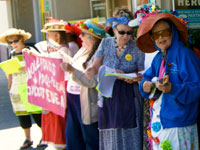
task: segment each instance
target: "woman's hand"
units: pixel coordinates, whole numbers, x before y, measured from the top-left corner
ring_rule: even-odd
[[[118,77],[118,79],[123,80],[128,83],[131,84],[135,82],[141,81],[143,76],[143,75],[139,73],[136,75],[138,76],[131,79],[129,79]],[[125,73],[123,71],[116,69],[115,71],[118,73]]]
[[[22,72],[26,72],[26,71],[25,67],[22,67],[18,69],[20,70],[18,71]]]
[[[26,51],[27,54],[34,56],[39,56],[41,54],[38,52],[34,51],[27,48],[24,48],[22,51],[23,55]]]
[[[143,79],[143,75],[139,73],[137,73],[137,81],[141,81]]]
[[[126,79],[122,78],[124,81],[130,84],[135,83],[133,82],[137,82],[137,76],[136,78],[130,79]]]
[[[157,80],[156,86],[158,89],[164,93],[169,93],[171,90],[171,83],[169,82],[165,84],[161,83],[158,81]]]
[[[124,81],[130,84],[134,83],[135,82],[141,81],[143,76],[141,75],[143,74],[137,74],[137,77],[135,77],[131,79],[124,79]]]
[[[60,65],[63,71],[67,72],[74,73],[74,69],[75,70],[73,66],[71,64],[64,62],[62,63],[60,64],[62,65]]]
[[[151,89],[154,85],[154,83],[149,81],[144,81],[143,86],[143,88],[144,92],[149,93],[150,93]]]
[[[85,72],[86,77],[91,80],[93,76],[97,74],[97,72],[94,66],[90,66],[92,67],[88,67]]]
[[[63,51],[61,50],[56,51],[59,53],[62,58],[63,62],[66,62],[71,64],[73,61],[72,57],[68,55]]]

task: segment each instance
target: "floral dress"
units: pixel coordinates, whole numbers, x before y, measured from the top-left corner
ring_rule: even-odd
[[[162,96],[161,94],[160,98],[153,103],[153,106],[151,110],[153,113],[152,119],[151,122],[151,131],[153,139],[153,150],[166,150],[164,149],[171,150],[198,150],[198,138],[195,137],[198,137],[197,129],[197,125],[196,124],[191,126],[184,127],[168,128],[163,129],[162,122],[161,124],[160,117],[160,112],[162,100]]]
[[[9,93],[12,106],[14,112],[17,116],[22,115],[28,115],[34,113],[41,113],[40,111],[36,112],[31,112],[33,113],[27,112],[27,111],[24,104],[23,103],[21,99],[20,94],[18,90],[19,86],[25,85],[27,84],[26,81],[26,73],[24,72],[20,72],[12,74],[12,83]],[[20,53],[16,53],[14,49],[11,53],[11,58],[18,57],[22,57],[23,59],[23,55],[20,51]],[[23,60],[21,60],[20,63],[23,66],[25,66],[25,61]]]

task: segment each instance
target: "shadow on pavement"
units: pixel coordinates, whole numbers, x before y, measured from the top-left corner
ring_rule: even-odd
[[[0,68],[0,130],[5,129],[16,127],[20,126],[19,125],[19,123],[17,119],[17,118],[13,112],[12,107],[9,96],[7,88],[7,79],[3,71]]]

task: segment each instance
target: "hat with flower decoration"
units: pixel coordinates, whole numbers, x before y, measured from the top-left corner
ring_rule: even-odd
[[[137,39],[136,43],[139,49],[144,52],[149,53],[156,51],[156,49],[154,45],[154,42],[151,37],[150,32],[155,24],[160,20],[168,20],[173,23],[178,31],[180,40],[184,43],[187,43],[188,39],[188,35],[187,28],[188,22],[187,18],[184,18],[178,15],[175,11],[171,11],[164,9],[165,10],[161,10],[151,11],[147,13],[144,13],[144,14],[141,18],[139,27],[137,33]]]
[[[76,35],[76,42],[79,46],[80,48],[82,45],[82,41],[80,37],[79,37],[82,31],[80,31],[82,30],[78,28],[75,24],[68,23],[65,25],[65,29],[69,31],[68,33],[71,34]]]
[[[87,33],[99,39],[101,39],[109,36],[106,32],[103,25],[97,23],[90,20],[85,20],[87,21],[81,21],[76,24],[76,26],[78,26],[82,31],[83,32]]]
[[[31,38],[32,35],[28,32],[26,32],[23,30],[22,29],[10,28],[10,29],[4,32],[0,35],[0,42],[3,43],[8,43],[7,38],[10,36],[19,35],[23,37],[24,41],[25,41]]]
[[[134,17],[136,19],[131,19],[133,20],[129,21],[128,25],[131,27],[138,27],[141,22],[141,19],[143,15],[144,17],[146,13],[147,14],[153,11],[155,11],[159,9],[159,8],[158,6],[153,4],[154,3],[146,3],[148,4],[144,4],[137,7],[137,11],[135,12]]]
[[[69,31],[65,29],[65,25],[68,23],[62,20],[59,20],[52,17],[51,17],[48,23],[45,24],[43,30],[42,28],[41,32],[46,32],[44,33],[51,31],[62,31],[69,32]]]

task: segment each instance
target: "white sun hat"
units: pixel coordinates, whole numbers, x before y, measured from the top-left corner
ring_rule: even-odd
[[[28,32],[26,32],[23,30],[21,29],[11,28],[1,34],[0,35],[0,43],[8,43],[7,38],[7,37],[15,35],[20,35],[24,38],[24,42],[25,41],[31,38],[32,35]]]

